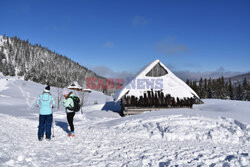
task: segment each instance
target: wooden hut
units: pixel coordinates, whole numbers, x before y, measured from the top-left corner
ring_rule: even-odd
[[[114,98],[115,102],[121,101],[122,108],[124,116],[125,115],[141,113],[141,112],[165,108],[182,107],[188,107],[192,108],[192,105],[196,103],[202,103],[198,95],[184,82],[176,76],[162,63],[158,60],[155,60],[140,71],[139,71],[131,81],[124,84],[122,89],[116,91]]]
[[[92,91],[92,90],[87,88],[83,89],[83,87],[79,85],[77,81],[74,81],[74,82],[70,84],[67,88],[73,90],[80,91],[88,93],[91,93]]]
[[[73,90],[81,91],[84,89],[77,83],[79,82],[75,81],[74,82],[70,84],[67,88]]]

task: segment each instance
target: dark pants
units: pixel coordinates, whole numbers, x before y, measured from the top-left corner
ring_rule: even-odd
[[[74,130],[73,119],[75,115],[75,112],[70,112],[72,113],[67,113],[67,120],[70,127],[71,132],[75,131]]]
[[[46,138],[51,138],[51,132],[52,118],[53,120],[52,114],[48,115],[39,115],[39,124],[38,135],[38,139],[41,139],[44,135],[44,130],[46,126]]]

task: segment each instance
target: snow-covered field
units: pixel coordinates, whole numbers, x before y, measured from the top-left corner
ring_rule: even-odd
[[[21,166],[55,166],[59,167],[72,166],[138,166],[238,166],[249,166],[250,162],[249,152],[250,148],[250,102],[218,100],[204,100],[205,104],[201,105],[195,105],[193,109],[174,109],[160,110],[127,117],[121,117],[115,112],[107,111],[107,108],[112,108],[112,98],[97,92],[91,93],[88,97],[88,102],[83,109],[83,113],[78,112],[75,117],[76,138],[67,138],[68,129],[65,114],[62,107],[54,112],[55,128],[55,137],[50,141],[44,141],[40,142],[37,140],[38,116],[39,111],[34,105],[36,98],[42,91],[45,86],[36,83],[24,81],[13,77],[9,78],[0,75],[0,166],[12,166],[16,167]],[[52,92],[55,98],[57,97],[57,88],[52,88]]]

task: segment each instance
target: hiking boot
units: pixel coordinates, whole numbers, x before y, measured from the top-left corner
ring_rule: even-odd
[[[43,139],[43,137],[37,139],[40,141],[44,140]]]
[[[52,139],[50,138],[46,138],[47,141],[50,141]]]
[[[68,133],[68,137],[75,137],[75,133],[73,131]]]
[[[75,137],[75,135],[74,131],[71,131],[71,137]]]

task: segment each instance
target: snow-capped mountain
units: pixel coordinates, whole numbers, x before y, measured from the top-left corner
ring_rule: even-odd
[[[0,36],[0,70],[4,75],[17,76],[22,76],[26,80],[31,80],[39,83],[52,85],[59,87],[64,87],[68,85],[73,81],[78,81],[78,83],[82,85],[86,85],[86,77],[95,77],[97,80],[106,78],[99,76],[90,70],[84,67],[64,56],[51,51],[45,47],[37,44],[33,45],[26,41],[20,39],[16,37],[11,38],[4,36]],[[104,90],[100,87],[100,91],[103,91],[108,94],[112,93],[114,91],[112,89]]]
[[[247,74],[236,75],[238,76],[229,77],[225,78],[225,82],[226,81],[232,80],[230,81],[234,84],[242,84],[245,78],[249,84],[250,82],[250,73],[245,73]]]

